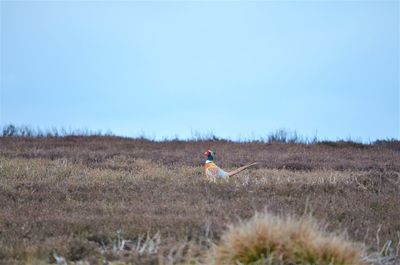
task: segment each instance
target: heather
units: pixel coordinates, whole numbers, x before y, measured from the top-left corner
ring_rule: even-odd
[[[215,246],[221,244],[231,224],[252,219],[256,212],[268,212],[274,215],[302,216],[306,212],[325,226],[323,230],[328,233],[343,232],[346,240],[365,246],[364,262],[396,264],[399,253],[400,227],[400,149],[397,141],[381,141],[370,144],[357,144],[349,142],[284,143],[279,141],[263,142],[235,142],[217,139],[184,141],[174,140],[158,142],[144,139],[134,139],[105,136],[23,137],[0,137],[0,261],[4,264],[45,264],[57,262],[56,256],[72,263],[81,262],[96,264],[123,262],[129,264],[151,264],[208,263]],[[207,149],[217,150],[216,164],[228,170],[259,160],[260,166],[241,173],[225,183],[207,183],[203,175],[203,152]]]

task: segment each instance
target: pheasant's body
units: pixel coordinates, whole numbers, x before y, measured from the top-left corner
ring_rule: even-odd
[[[220,178],[224,179],[228,179],[229,177],[229,173],[225,171],[220,168],[212,161],[207,160],[204,165],[205,170],[206,178],[212,181],[216,181],[216,179]]]
[[[218,167],[213,161],[214,156],[216,152],[209,150],[204,153],[204,155],[208,158],[204,165],[205,173],[207,180],[213,181],[214,182],[218,179],[222,179],[226,180],[230,177],[237,174],[242,171],[254,165],[258,164],[257,162],[244,166],[241,167],[231,172],[227,172]]]

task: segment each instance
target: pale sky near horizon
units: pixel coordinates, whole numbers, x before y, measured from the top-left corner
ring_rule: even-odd
[[[333,140],[351,138],[366,141],[390,138],[400,139],[399,1],[143,1],[1,1],[1,59],[0,125],[13,124],[45,128],[58,127],[110,130],[119,135],[136,136],[142,133],[159,139],[176,135],[186,138],[196,131],[203,133],[212,132],[218,136],[232,139],[267,136],[271,132],[281,128],[297,131],[300,135]]]

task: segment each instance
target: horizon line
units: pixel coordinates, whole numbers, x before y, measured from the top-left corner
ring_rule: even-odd
[[[308,144],[322,142],[351,142],[365,144],[371,144],[378,141],[400,141],[400,137],[390,137],[371,139],[366,140],[361,137],[350,136],[333,139],[329,137],[318,137],[318,130],[313,136],[309,137],[299,133],[295,130],[284,128],[276,129],[261,135],[255,135],[255,133],[233,137],[218,136],[213,130],[202,132],[198,130],[190,129],[190,136],[183,137],[176,133],[169,135],[165,135],[158,137],[153,133],[148,133],[144,130],[130,134],[123,134],[115,133],[109,128],[105,130],[100,129],[80,128],[76,128],[63,126],[59,127],[55,126],[44,128],[40,126],[24,125],[17,125],[10,123],[0,125],[0,137],[31,137],[35,138],[56,137],[81,136],[105,136],[126,138],[133,139],[143,139],[156,142],[171,141],[209,141],[207,140],[218,141],[245,142],[262,142],[267,143],[272,142],[293,143]]]

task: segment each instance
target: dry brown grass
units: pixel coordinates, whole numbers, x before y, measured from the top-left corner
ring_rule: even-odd
[[[218,243],[227,224],[239,218],[246,219],[265,209],[277,214],[288,213],[301,215],[307,207],[315,218],[326,223],[328,231],[345,230],[351,240],[365,243],[370,251],[380,251],[387,240],[392,240],[391,246],[395,251],[399,240],[397,233],[400,229],[400,154],[397,149],[375,146],[367,147],[283,144],[233,143],[224,141],[176,142],[155,142],[108,137],[35,138],[0,138],[0,264],[24,264],[31,260],[45,262],[54,262],[54,252],[70,261],[88,260],[93,264],[102,264],[103,260],[129,262],[135,264],[173,264],[186,261],[189,256],[200,262],[212,243]],[[226,183],[214,184],[204,182],[202,165],[203,161],[202,152],[209,147],[218,151],[217,164],[228,170],[255,160],[262,162],[261,166],[243,173]],[[142,233],[153,235],[160,231],[161,241],[157,255],[141,255],[128,248],[116,252],[112,250],[119,231],[122,239],[135,242]],[[380,226],[379,241],[376,232]]]
[[[249,221],[236,225],[230,226],[229,230],[223,236],[221,241],[215,248],[212,258],[212,264],[219,264],[232,265],[241,264],[245,265],[250,264],[271,264],[290,265],[294,264],[323,265],[328,265],[351,264],[356,265],[365,264],[362,260],[362,252],[361,247],[349,242],[342,237],[338,235],[324,231],[316,222],[309,217],[304,217],[300,218],[287,216],[283,217],[275,216],[267,213],[260,215],[256,215]]]

